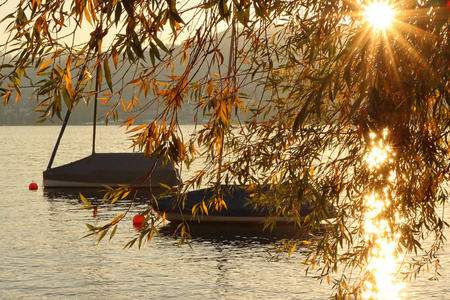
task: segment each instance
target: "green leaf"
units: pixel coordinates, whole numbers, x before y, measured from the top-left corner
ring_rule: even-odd
[[[152,38],[158,46],[158,47],[167,53],[169,53],[169,51],[164,44],[160,39],[158,39],[156,35],[152,35]]]
[[[21,78],[25,73],[25,69],[21,66],[20,65],[17,69],[17,71],[16,71],[19,78]]]
[[[3,23],[6,19],[10,18],[14,19],[16,15],[14,14],[16,13],[12,13],[8,15],[3,18],[0,22],[1,23]]]
[[[154,65],[155,67],[156,63],[154,52],[152,48],[151,47],[149,51],[150,59],[150,60],[152,64],[153,67]]]
[[[123,249],[131,248],[137,240],[137,238],[135,238],[133,239],[126,244]]]
[[[133,4],[134,0],[122,0],[123,5],[129,16],[129,17],[133,18],[134,16],[134,11]]]
[[[312,92],[306,101],[301,110],[296,117],[293,127],[293,133],[295,134],[303,123],[306,117],[306,114],[308,106],[312,99],[315,97],[316,93],[315,91],[313,92]]]
[[[145,59],[141,44],[141,42],[138,37],[135,31],[133,31],[132,30],[131,35],[133,42],[131,45],[133,49],[135,54],[140,58]]]
[[[81,194],[79,194],[82,201],[82,202],[86,204],[86,206],[90,207],[91,209],[92,207],[92,206],[88,200],[80,193]]]
[[[362,102],[362,101],[365,97],[365,94],[363,93],[361,93],[360,97],[353,103],[352,107],[348,116],[349,121],[351,119],[353,115],[360,106]]]
[[[0,70],[6,68],[11,68],[15,66],[8,64],[3,64],[1,65],[0,66]]]
[[[151,52],[153,52],[153,53],[158,60],[162,59],[160,58],[160,54],[158,49],[154,43],[150,42]]]
[[[122,11],[122,6],[120,2],[118,2],[116,6],[115,13],[115,23],[117,27],[119,23],[120,22],[120,18]]]
[[[102,83],[102,79],[103,75],[101,65],[99,64],[97,68],[97,74],[96,78],[98,86],[101,87]]]
[[[116,232],[118,225],[115,225],[115,226],[112,231],[110,235],[109,241],[110,240],[114,237],[114,236]]]
[[[204,9],[209,9],[215,6],[216,5],[216,1],[209,1],[207,2],[201,6],[203,10]]]
[[[61,90],[63,98],[63,99],[66,105],[70,110],[72,106],[72,102],[69,95],[65,85],[62,86],[62,92]]]
[[[113,92],[113,87],[112,83],[111,74],[107,58],[106,57],[104,61],[104,65],[105,77],[106,81],[111,92]]]

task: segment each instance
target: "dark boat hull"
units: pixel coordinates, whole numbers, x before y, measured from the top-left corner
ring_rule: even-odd
[[[45,188],[100,188],[104,185],[112,187],[116,187],[120,185],[126,185],[142,187],[158,187],[162,184],[170,186],[177,186],[180,182],[178,173],[170,162],[163,166],[162,159],[150,158],[146,157],[141,153],[97,153],[74,162],[47,170],[43,172],[43,184]],[[156,161],[156,165],[149,179],[148,176]]]
[[[208,203],[208,201],[214,194],[213,190],[207,188],[193,191],[187,193],[183,204],[176,201],[175,197],[169,196],[158,200],[158,205],[154,205],[154,209],[160,213],[165,213],[166,219],[172,222],[192,221],[196,222],[207,223],[261,223],[268,220],[270,216],[268,209],[263,208],[256,210],[249,202],[251,196],[250,192],[241,187],[235,186],[223,189],[228,189],[224,194],[223,199],[226,204],[226,208],[224,207],[219,211],[211,209],[207,213],[192,215],[192,208],[197,204],[203,202]],[[288,220],[282,217],[279,217],[275,220],[279,223],[288,223]],[[305,205],[302,209],[304,215],[307,215],[311,210]]]

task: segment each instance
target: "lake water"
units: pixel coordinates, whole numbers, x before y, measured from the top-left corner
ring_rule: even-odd
[[[271,261],[269,252],[275,250],[270,243],[274,238],[249,228],[210,228],[198,231],[197,236],[192,242],[192,249],[187,246],[175,247],[178,241],[169,234],[164,234],[162,238],[154,237],[151,243],[141,248],[123,249],[126,243],[137,234],[130,221],[136,213],[145,208],[143,204],[134,205],[112,240],[104,239],[98,246],[96,237],[81,238],[88,233],[85,223],[96,225],[104,224],[122,211],[124,206],[101,206],[97,218],[93,218],[92,212],[80,209],[82,204],[76,196],[44,193],[42,189],[42,172],[46,168],[60,128],[56,126],[0,127],[0,299],[135,299],[141,297],[145,299],[328,299],[332,289],[325,282],[321,285],[313,278],[305,275],[300,249],[293,256]],[[450,261],[449,251],[443,251],[440,256],[442,267],[440,281],[427,281],[427,274],[423,274],[418,280],[406,283],[403,299],[450,299],[449,277]],[[68,126],[54,163],[57,166],[89,155],[91,151],[91,127]],[[131,151],[122,127],[99,127],[98,131],[97,152],[112,152]],[[39,184],[39,191],[29,191],[28,186],[33,180]]]

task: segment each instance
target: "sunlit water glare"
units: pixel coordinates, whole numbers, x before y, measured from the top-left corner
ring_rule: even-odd
[[[372,283],[368,281],[364,282],[366,290],[362,296],[366,299],[401,299],[399,293],[404,287],[404,283],[394,283],[395,276],[398,270],[398,261],[401,261],[401,257],[396,256],[395,249],[397,245],[399,236],[391,232],[391,230],[387,220],[378,217],[390,207],[392,194],[387,184],[382,191],[372,191],[370,195],[365,196],[365,202],[366,210],[364,216],[364,237],[366,241],[372,241],[375,245],[371,253],[371,258],[366,270],[372,274],[376,282],[376,286]],[[395,155],[390,146],[384,143],[389,131],[384,130],[382,138],[375,142],[376,135],[372,133],[370,136],[372,140],[371,145],[371,151],[366,155],[365,160],[370,171],[373,172],[385,164],[390,162],[394,159]],[[392,183],[396,180],[396,175],[394,171],[391,171],[388,181]],[[402,222],[397,213],[396,220]]]
[[[198,232],[192,243],[193,249],[186,247],[176,248],[177,241],[167,232],[161,239],[154,237],[151,243],[140,250],[136,248],[123,250],[124,244],[137,234],[130,219],[139,211],[146,208],[145,203],[133,206],[129,215],[120,225],[114,238],[110,241],[106,238],[97,246],[97,237],[81,239],[88,233],[85,223],[101,225],[123,212],[124,206],[101,205],[97,218],[93,218],[92,211],[82,210],[83,204],[76,195],[51,195],[42,190],[42,172],[46,167],[60,128],[56,126],[0,126],[0,202],[0,239],[0,299],[145,299],[292,299],[319,300],[328,299],[331,293],[331,286],[324,282],[320,284],[310,276],[305,276],[301,248],[293,257],[270,261],[268,251],[274,250],[267,237],[254,234],[254,229],[205,228],[204,232]],[[401,299],[427,300],[432,299],[448,299],[449,291],[450,252],[445,247],[440,256],[442,278],[438,281],[429,281],[426,271],[397,293],[408,294]],[[54,163],[55,167],[90,154],[92,128],[85,126],[68,126]],[[107,126],[98,128],[97,152],[122,152],[131,151],[123,128]],[[33,180],[39,184],[39,191],[28,191],[28,185]],[[183,131],[192,132],[193,126],[182,126]],[[388,151],[386,160],[394,155]],[[449,236],[450,230],[446,227],[445,234]],[[194,163],[191,170],[196,170]]]

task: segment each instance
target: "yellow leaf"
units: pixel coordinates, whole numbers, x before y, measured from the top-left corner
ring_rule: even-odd
[[[80,193],[80,197],[83,203],[85,203],[87,207],[91,208],[92,206],[86,198]]]
[[[47,61],[42,64],[38,71],[39,72],[40,72],[46,68],[52,61],[53,63],[53,60],[51,59]]]
[[[225,209],[228,210],[226,202],[222,199],[222,204]]]
[[[206,205],[204,201],[202,201],[202,204],[204,212],[208,215],[208,210]]]
[[[166,77],[170,78],[171,79],[176,80],[181,78],[181,76],[177,76],[167,75]]]
[[[148,235],[148,239],[147,237],[149,243],[150,243],[154,233],[154,228],[153,228]]]
[[[113,221],[111,223],[112,225],[117,223],[124,215],[124,214],[125,213],[121,214],[115,217]]]
[[[292,255],[294,252],[296,248],[297,244],[298,243],[294,243],[294,244],[291,248],[289,252],[289,255]]]
[[[87,20],[91,25],[92,26],[93,26],[91,18],[89,12],[87,8],[85,8],[84,11],[85,17]]]
[[[273,34],[270,40],[272,44],[276,36],[275,33],[274,36]]]
[[[65,75],[64,74],[65,72],[61,69],[62,68],[57,65],[55,65],[56,69],[61,77]]]
[[[142,83],[142,78],[137,78],[129,82],[129,84],[138,84]]]
[[[208,83],[207,89],[208,95],[212,96],[210,95],[212,95],[214,91],[214,87],[212,79],[210,79]]]

